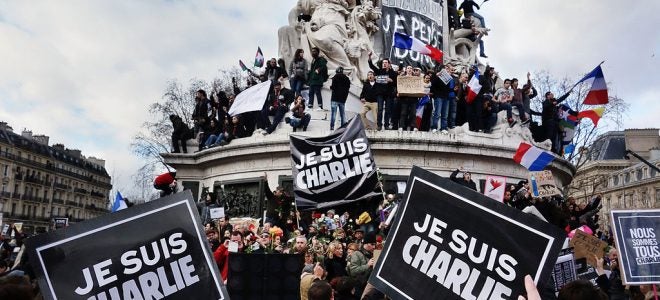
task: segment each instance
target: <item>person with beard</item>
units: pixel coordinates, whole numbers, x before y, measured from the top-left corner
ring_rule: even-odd
[[[216,262],[221,273],[221,275],[225,283],[228,277],[229,253],[229,249],[230,243],[236,243],[238,246],[237,254],[243,252],[244,245],[243,242],[243,235],[240,231],[235,231],[231,233],[230,239],[225,240],[214,252],[214,258]]]
[[[218,250],[216,249],[220,246],[219,235],[217,229],[213,228],[209,228],[211,229],[206,230],[206,235],[208,243],[212,250],[213,251]]]

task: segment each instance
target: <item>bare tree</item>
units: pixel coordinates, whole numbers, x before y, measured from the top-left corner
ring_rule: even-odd
[[[169,115],[177,115],[181,117],[184,123],[191,127],[193,126],[192,115],[195,105],[195,93],[201,89],[206,90],[211,96],[215,96],[220,90],[228,94],[234,94],[234,84],[232,78],[236,78],[236,85],[240,88],[244,88],[247,75],[238,68],[219,69],[219,76],[213,79],[210,83],[204,80],[194,78],[185,86],[177,80],[172,80],[168,82],[161,100],[149,105],[149,117],[142,125],[142,130],[132,138],[131,148],[134,154],[144,159],[144,164],[133,177],[136,183],[136,188],[143,190],[141,198],[145,200],[150,199],[154,195],[144,194],[144,190],[151,185],[146,182],[152,180],[158,165],[167,166],[160,153],[167,153],[171,151],[171,137],[173,130],[172,124],[169,119]]]

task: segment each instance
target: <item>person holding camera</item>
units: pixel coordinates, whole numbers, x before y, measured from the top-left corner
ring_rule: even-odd
[[[311,119],[311,115],[305,112],[305,105],[303,96],[298,96],[296,99],[294,104],[291,110],[293,116],[285,118],[285,122],[293,128],[294,133],[298,128],[302,128],[303,131],[306,131],[309,123]]]

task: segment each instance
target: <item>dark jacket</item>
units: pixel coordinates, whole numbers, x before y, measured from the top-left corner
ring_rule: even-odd
[[[280,91],[280,95],[283,98],[279,99],[278,98],[280,97],[277,97],[274,90],[272,90],[269,94],[266,102],[268,106],[278,107],[283,106],[287,108],[288,111],[288,106],[293,102],[294,98],[294,94],[291,90],[284,88],[283,87]]]
[[[342,73],[338,73],[333,77],[331,86],[329,87],[332,91],[332,95],[331,100],[336,102],[345,103],[347,99],[349,93],[350,85],[350,79],[346,75]]]
[[[327,74],[327,60],[320,56],[313,60],[309,72],[307,84],[311,86],[312,85],[322,85],[328,78],[324,76]],[[319,73],[316,73],[317,68],[319,71]]]
[[[376,83],[372,85],[368,81],[364,83],[363,82],[363,87],[360,95],[360,99],[364,99],[368,102],[377,102],[377,98],[379,94],[380,95],[382,87],[378,84]]]
[[[446,84],[434,73],[431,77],[431,87],[430,92],[432,93],[432,97],[434,98],[438,98],[439,97],[445,99],[449,98],[450,91],[452,90],[453,86],[453,79]]]
[[[196,126],[204,126],[204,127],[208,125],[208,115],[209,117],[208,110],[208,104],[209,100],[207,99],[203,99],[201,100],[196,100],[196,102],[194,110],[192,116],[193,121],[194,121]]]
[[[394,96],[396,92],[396,88],[398,73],[391,68],[387,70],[380,68],[373,64],[373,63],[370,59],[368,62],[371,69],[374,73],[375,76],[388,76],[393,81],[388,83],[382,83],[384,84],[379,83],[377,84],[382,86],[382,89],[380,91],[381,95],[388,96]]]
[[[542,120],[543,122],[550,121],[557,121],[559,120],[558,109],[558,104],[566,100],[570,93],[566,93],[566,94],[562,96],[558,99],[556,99],[557,104],[553,104],[552,101],[547,99],[543,101],[542,116]]]
[[[192,133],[190,129],[183,121],[178,115],[173,115],[170,119],[172,123],[173,127],[173,131],[172,136],[177,137],[181,139],[189,139],[193,137]]]
[[[229,124],[227,131],[226,141],[229,142],[234,139],[237,138],[241,138],[246,136],[246,131],[244,126],[241,121],[237,124]]]
[[[464,1],[459,7],[459,9],[463,9],[465,15],[474,13],[474,8],[472,7],[476,7],[478,9],[480,9],[479,5],[474,2],[475,1],[469,0],[464,0]]]
[[[450,179],[454,182],[463,186],[471,189],[475,191],[477,190],[476,185],[474,181],[470,179],[470,180],[471,181],[467,182],[462,178],[457,178],[457,174],[461,171],[457,169],[450,175]]]

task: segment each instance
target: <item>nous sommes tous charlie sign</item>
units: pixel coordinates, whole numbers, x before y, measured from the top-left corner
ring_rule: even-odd
[[[387,244],[371,275],[370,282],[394,299],[512,299],[524,294],[524,276],[530,274],[537,284],[547,281],[565,237],[561,230],[532,216],[493,200],[415,166],[408,181],[406,195],[397,211],[397,215],[389,234]]]
[[[190,190],[71,226],[65,229],[28,239],[26,244],[42,290],[46,299],[110,299],[228,299],[227,292],[220,279],[218,270],[204,235]]]

